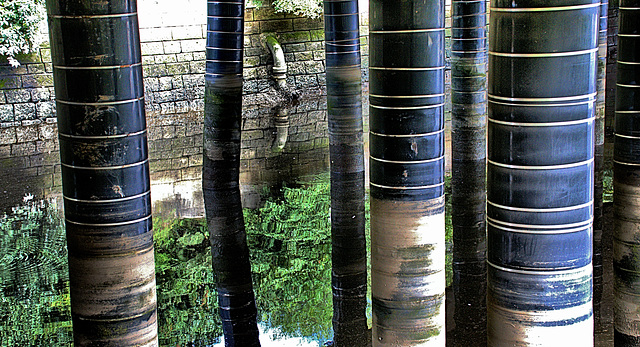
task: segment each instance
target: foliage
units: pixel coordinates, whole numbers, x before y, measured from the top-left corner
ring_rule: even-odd
[[[323,1],[319,0],[274,0],[273,5],[276,11],[277,12],[281,12],[290,13],[301,16],[312,18],[317,18],[321,16],[323,12],[323,8],[322,7]]]
[[[611,169],[607,169],[603,171],[603,202],[612,202],[613,200],[613,170]]]
[[[12,212],[0,217],[0,249],[2,250],[0,262],[0,322],[0,339],[3,345],[12,346],[30,346],[36,341],[47,341],[47,344],[59,346],[67,345],[72,341],[70,316],[66,242],[64,227],[55,200],[50,201],[29,201],[23,205],[14,208]]]
[[[329,211],[330,205],[328,177],[322,177],[313,184],[299,188],[283,188],[281,199],[266,201],[264,206],[258,210],[244,210],[256,290],[256,297],[261,315],[261,320],[273,327],[277,327],[284,336],[308,337],[313,336],[317,339],[328,339],[331,334],[332,301],[331,282],[330,227]]]
[[[267,199],[263,207],[256,210],[245,209],[244,214],[251,259],[256,299],[262,323],[275,329],[280,335],[290,337],[312,337],[317,340],[327,340],[331,334],[332,296],[330,282],[331,271],[328,178],[324,178],[310,185],[295,188],[285,187],[280,192],[280,196]],[[186,344],[198,346],[209,344],[222,335],[217,310],[218,306],[211,266],[211,256],[205,219],[189,219],[174,221],[155,220],[154,224],[154,242],[156,250],[156,272],[159,318],[159,332],[161,345],[179,345]]]
[[[159,339],[162,345],[179,345],[186,344],[194,346],[204,346],[208,345],[222,334],[221,323],[217,310],[218,306],[212,269],[210,248],[206,224],[203,219],[186,219],[171,221],[155,220],[154,225],[154,238],[156,270]]]
[[[262,323],[277,329],[282,336],[311,338],[322,341],[331,338],[332,297],[331,288],[330,201],[328,175],[320,175],[314,182],[298,187],[283,187],[278,197],[271,197],[266,200],[263,207],[255,210],[245,209],[244,215],[252,266],[252,271],[257,304]],[[221,335],[218,316],[214,313],[217,308],[206,225],[204,219],[154,223],[155,232],[156,262],[161,341],[166,344],[190,343],[200,345]],[[447,213],[446,235],[447,245],[447,284],[451,284],[451,247],[452,231],[450,213]],[[445,180],[447,197],[450,193],[450,176]],[[369,223],[369,205],[368,198],[365,206],[367,214],[367,231]],[[367,232],[367,247],[371,246]],[[447,212],[451,207],[447,198]],[[371,315],[369,306],[367,314],[370,319]]]
[[[289,13],[310,18],[317,18],[321,16],[323,12],[323,0],[246,0],[247,7],[248,6],[260,8],[264,6],[273,6],[276,12],[283,13]]]
[[[321,342],[331,338],[332,299],[331,284],[330,205],[328,175],[321,175],[314,182],[296,187],[284,187],[276,197],[269,197],[262,208],[254,210],[245,209],[244,214],[252,265],[253,278],[260,319],[263,325],[269,326],[285,337],[303,337]],[[3,251],[0,263],[0,319],[3,323],[0,327],[0,339],[8,345],[29,345],[36,341],[45,341],[49,344],[59,346],[68,345],[72,342],[66,250],[63,222],[56,204],[47,202],[31,202],[14,209],[12,213],[0,218],[0,247]],[[222,334],[217,302],[206,223],[204,219],[163,220],[154,218],[154,239],[158,304],[159,336],[161,345],[180,345],[203,346],[213,344]],[[451,222],[447,216],[447,235],[448,249],[451,241]],[[450,283],[451,259],[447,258],[447,278]],[[369,204],[366,200],[367,228]],[[367,316],[372,317],[369,306]],[[367,246],[371,245],[367,234]]]
[[[12,65],[18,62],[13,58],[19,54],[26,54],[34,51],[39,43],[39,24],[44,17],[44,5],[43,0],[12,0],[0,2],[0,55],[7,55]]]
[[[445,247],[446,245],[445,262],[446,284],[447,287],[451,285],[453,280],[453,270],[452,266],[453,256],[453,237],[452,214],[452,202],[451,196],[452,192],[451,187],[451,176],[447,175],[445,178]]]

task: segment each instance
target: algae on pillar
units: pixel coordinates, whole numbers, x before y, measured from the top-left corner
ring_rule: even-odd
[[[259,346],[257,322],[257,313],[251,277],[250,263],[243,216],[239,184],[242,96],[244,5],[244,0],[227,0],[223,1],[208,1],[207,6],[207,22],[205,92],[205,105],[203,140],[203,190],[207,223],[210,236],[213,269],[218,293],[219,311],[222,320],[225,345],[241,347]]]
[[[373,346],[390,346],[445,345],[445,284],[444,161],[444,77],[445,61],[444,0],[412,0],[408,1],[372,0],[370,4],[370,121],[371,221],[371,277],[373,316]]]
[[[333,325],[335,347],[367,346],[370,342],[367,326],[366,310],[367,278],[365,223],[364,156],[362,110],[359,23],[358,0],[324,0],[327,104],[328,129],[330,146],[332,257]]]
[[[640,305],[640,154],[640,2],[636,0],[621,0],[619,10],[618,53],[615,122],[614,157],[614,222],[613,249],[614,273],[614,342],[617,347],[640,346],[640,316],[637,311]]]
[[[487,218],[487,248],[488,268],[487,300],[488,344],[494,346],[566,345],[575,346],[593,346],[592,295],[592,245],[594,134],[599,1],[568,0],[562,3],[546,0],[492,0],[490,21],[488,105]]]
[[[92,2],[77,0],[48,0],[47,5],[58,122],[63,192],[69,259],[70,295],[75,346],[99,345],[104,346],[158,346],[157,327],[154,255],[152,232],[147,134],[144,107],[143,80],[136,5],[136,1],[110,1]]]

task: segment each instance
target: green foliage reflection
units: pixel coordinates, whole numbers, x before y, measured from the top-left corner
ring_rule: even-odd
[[[275,333],[281,337],[305,337],[319,342],[331,337],[331,317],[332,311],[330,277],[331,266],[329,212],[330,203],[328,177],[323,176],[311,184],[297,188],[284,187],[279,196],[268,199],[262,208],[255,210],[244,209],[244,215],[251,256],[253,277],[260,319],[263,324],[275,329]],[[211,258],[207,228],[203,219],[187,219],[175,221],[158,221],[154,222],[156,257],[156,267],[160,338],[162,345],[172,345],[189,344],[199,346],[209,344],[222,335],[219,318],[216,311],[218,306],[213,275],[211,269]]]
[[[603,170],[603,202],[612,202],[613,200],[613,170],[611,169],[605,169],[607,170]]]
[[[63,223],[55,201],[30,201],[25,204],[14,208],[11,213],[0,216],[0,341],[7,346],[26,346],[37,345],[44,341],[51,346],[69,346],[72,340],[69,301],[67,254]]]
[[[156,254],[156,272],[159,330],[160,345],[176,346],[184,344],[195,346],[204,346],[208,345],[222,335],[221,322],[216,311],[218,307],[212,270],[210,248],[207,229],[203,219],[184,219],[172,221],[154,221],[154,243]]]
[[[273,327],[277,327],[284,336],[312,337],[316,340],[324,340],[331,337],[332,301],[331,282],[330,226],[329,213],[330,204],[328,176],[321,176],[311,185],[301,188],[283,188],[281,198],[266,201],[264,207],[257,210],[245,210],[245,214],[256,294],[262,321]]]
[[[255,210],[244,209],[244,216],[251,255],[253,278],[261,324],[271,328],[277,337],[302,337],[309,340],[323,342],[331,338],[332,299],[331,282],[330,204],[328,175],[320,175],[312,182],[296,187],[286,187],[267,199],[262,208]],[[67,260],[63,221],[55,203],[32,202],[16,208],[11,214],[0,217],[0,338],[3,345],[28,346],[44,341],[50,346],[67,346],[72,341],[69,299]],[[207,346],[218,341],[222,333],[211,263],[211,256],[205,219],[161,220],[154,218],[154,236],[160,344],[164,346]],[[447,243],[451,242],[450,216],[447,220]],[[447,258],[448,283],[451,259]]]

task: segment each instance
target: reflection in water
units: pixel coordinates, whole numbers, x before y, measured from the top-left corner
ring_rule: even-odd
[[[303,336],[319,342],[328,340],[331,336],[332,303],[329,210],[330,206],[328,176],[322,179],[304,189],[283,188],[281,196],[275,200],[267,201],[262,208],[245,213],[249,238],[257,299],[262,321],[274,327],[279,327],[284,336]]]
[[[255,210],[245,209],[246,228],[251,255],[253,278],[263,338],[270,336],[274,346],[282,346],[283,340],[291,342],[312,342],[316,346],[331,338],[331,309],[328,182],[324,181],[306,188],[283,188],[280,196],[267,200],[262,208]],[[217,305],[207,230],[203,219],[185,219],[175,221],[155,223],[156,271],[158,284],[159,324],[161,345],[177,345],[187,343],[196,346],[203,346],[219,339],[222,334],[219,318],[216,312]]]
[[[245,212],[263,346],[320,346],[332,337],[331,317],[329,199],[328,174],[301,188],[283,188],[267,199],[262,208]],[[57,204],[53,201],[26,202],[0,218],[0,344],[10,346],[36,345],[45,340],[47,346],[69,346],[72,342],[66,250],[63,223]],[[160,343],[164,346],[221,346],[221,326],[219,321],[207,231],[203,219],[159,220],[154,222]],[[605,208],[604,254],[606,267],[602,326],[596,328],[596,346],[612,346],[611,313],[611,253],[610,228],[612,224],[610,202]],[[447,345],[480,346],[475,339],[456,329],[448,332]],[[473,296],[473,290],[467,286],[459,290]],[[451,225],[448,219],[448,240],[451,236]],[[449,318],[455,307],[447,307]],[[470,315],[467,321],[474,325],[474,318]],[[370,306],[367,315],[371,318]]]
[[[319,346],[331,338],[330,244],[328,178],[323,176],[322,180],[302,188],[283,188],[279,196],[268,199],[262,208],[255,210],[245,210],[253,273],[262,332],[263,346]],[[49,346],[69,346],[72,340],[70,315],[67,261],[63,222],[56,204],[52,202],[32,202],[16,208],[8,215],[0,218],[0,322],[0,339],[3,345],[31,345],[36,341],[46,341]],[[170,221],[155,220],[154,224],[160,344],[170,346],[203,346],[220,345],[222,332],[218,314],[207,229],[203,219],[183,219]]]
[[[296,347],[314,347],[319,346],[317,342],[310,341],[307,339],[299,337],[289,337],[283,336],[281,332],[278,329],[268,328],[262,323],[259,323],[258,326],[260,333],[260,340],[261,346]],[[212,347],[224,347],[224,337],[222,337],[221,341],[213,345]]]
[[[485,184],[485,163],[483,159],[474,161],[470,160],[459,160],[452,163],[453,174],[452,179],[453,183],[452,206],[451,212],[453,232],[453,288],[455,308],[453,315],[455,326],[454,338],[449,339],[452,346],[469,346],[469,342],[473,341],[478,346],[486,346],[486,261]]]
[[[13,208],[11,213],[0,217],[0,341],[7,346],[25,346],[32,345],[37,341],[47,341],[46,345],[65,346],[72,340],[70,315],[66,243],[62,219],[54,200],[35,202],[31,201],[21,206]]]

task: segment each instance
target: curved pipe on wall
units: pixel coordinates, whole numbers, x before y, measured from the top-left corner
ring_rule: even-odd
[[[287,67],[285,59],[284,52],[280,44],[274,36],[266,36],[266,44],[273,57],[274,62],[273,71],[273,76],[276,81],[279,88],[284,88],[286,85],[286,77]]]
[[[278,153],[282,152],[286,144],[288,136],[289,121],[288,114],[289,111],[287,107],[281,107],[276,110],[275,115],[275,120],[276,134],[274,142],[272,146],[272,150],[274,153]]]
[[[272,72],[278,87],[281,91],[286,91],[286,77],[287,67],[283,49],[280,44],[274,36],[267,36],[265,41],[268,48],[272,55],[274,63]],[[288,117],[288,107],[284,106],[281,106],[276,109],[274,116],[275,118],[276,134],[272,149],[273,153],[278,153],[282,152],[286,144],[288,137],[289,118]]]

